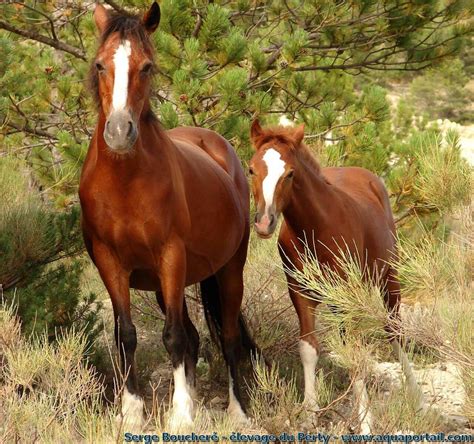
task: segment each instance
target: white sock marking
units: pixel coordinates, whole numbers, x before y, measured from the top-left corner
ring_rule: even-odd
[[[262,187],[265,204],[265,213],[267,214],[270,207],[273,203],[275,189],[278,182],[285,170],[285,162],[281,158],[281,156],[279,152],[272,148],[269,148],[265,153],[263,157],[267,167],[267,174],[262,183]]]
[[[131,54],[131,48],[130,41],[126,40],[118,46],[113,58],[114,62],[115,74],[112,100],[113,110],[120,110],[125,108],[127,103],[129,72],[129,58]]]
[[[242,408],[240,403],[235,396],[233,386],[234,386],[232,377],[229,370],[228,375],[229,373],[229,403],[227,411],[233,418],[239,421],[247,421],[248,419]]]
[[[357,404],[357,410],[360,422],[360,434],[372,434],[372,415],[370,409],[369,403],[369,399],[364,379],[360,378],[354,382],[353,390],[354,390],[355,401]]]
[[[125,386],[122,398],[122,413],[124,422],[128,424],[132,424],[140,426],[143,424],[143,399],[140,397],[129,392]]]
[[[193,401],[189,392],[185,372],[185,367],[183,362],[173,371],[174,381],[173,408],[172,421],[172,427],[178,428],[183,425],[189,425],[193,423],[192,419]]]
[[[392,348],[396,357],[399,361],[401,365],[402,370],[405,376],[408,390],[411,394],[416,400],[418,410],[423,410],[425,406],[424,397],[423,393],[418,385],[413,371],[406,353],[401,346],[398,340],[394,340],[392,343]]]
[[[310,405],[316,406],[315,379],[315,371],[318,360],[318,354],[315,348],[306,341],[301,339],[299,342],[299,348],[301,360],[303,365],[304,373],[304,402]]]

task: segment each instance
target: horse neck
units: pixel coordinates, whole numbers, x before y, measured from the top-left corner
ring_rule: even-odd
[[[313,231],[315,226],[322,226],[328,223],[330,217],[329,213],[331,206],[335,204],[334,197],[335,193],[330,184],[328,184],[315,160],[310,158],[311,154],[307,153],[303,153],[298,159],[298,170],[295,176],[292,195],[288,204],[283,213],[286,222],[296,234],[301,235],[304,231],[308,236]]]
[[[171,149],[172,145],[171,141],[161,128],[156,119],[150,117],[148,113],[142,112],[139,122],[139,134],[131,155],[115,155],[108,151],[103,135],[106,121],[106,116],[100,109],[98,123],[96,129],[96,151],[97,161],[104,167],[125,178],[138,171],[151,167],[151,161],[160,163],[160,171],[164,172],[169,165],[169,157],[172,151]],[[145,144],[143,134],[152,136],[153,140],[147,140]]]

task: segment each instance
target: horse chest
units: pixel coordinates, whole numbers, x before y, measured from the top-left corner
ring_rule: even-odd
[[[93,237],[114,250],[124,263],[132,263],[142,266],[151,266],[154,262],[165,237],[167,227],[163,227],[163,219],[159,217],[159,210],[151,212],[152,204],[145,199],[133,201],[133,205],[129,205],[130,199],[115,199],[109,198],[96,197],[83,206],[83,214],[90,232],[94,233]],[[104,192],[102,196],[108,196]]]

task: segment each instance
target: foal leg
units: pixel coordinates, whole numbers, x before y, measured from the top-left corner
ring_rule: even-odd
[[[164,247],[159,268],[159,272],[162,289],[163,300],[166,316],[165,325],[163,331],[163,341],[172,361],[174,382],[173,406],[170,424],[172,428],[192,425],[193,404],[186,378],[185,359],[188,342],[184,319],[184,291],[186,267],[185,247],[180,240],[174,240]]]
[[[142,426],[143,422],[143,401],[138,392],[138,387],[134,356],[137,344],[136,330],[131,318],[129,284],[129,273],[124,270],[116,258],[108,248],[97,243],[93,245],[94,257],[98,270],[111,298],[113,308],[115,325],[115,341],[119,350],[122,375],[125,379],[125,385],[122,397],[122,415],[126,424]]]
[[[399,307],[400,299],[400,285],[397,276],[396,270],[389,268],[385,288],[385,302],[391,316],[395,322],[395,326],[388,326],[387,330],[391,335],[390,341],[395,356],[400,363],[405,377],[409,393],[415,398],[417,410],[422,410],[425,406],[423,393],[419,387],[409,361],[408,357],[401,344],[400,319]]]
[[[292,277],[287,275],[289,293],[299,319],[300,331],[299,350],[304,372],[304,402],[311,410],[319,410],[316,400],[315,385],[315,371],[319,356],[319,344],[314,333],[315,325],[315,317],[314,312],[318,302],[307,297],[297,290],[297,283]]]

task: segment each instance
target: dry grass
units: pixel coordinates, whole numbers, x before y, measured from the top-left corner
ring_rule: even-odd
[[[343,280],[309,260],[300,278],[308,288],[326,296],[317,314],[318,332],[328,353],[321,357],[316,381],[319,412],[309,412],[301,403],[302,395],[301,366],[296,348],[298,331],[297,319],[289,298],[274,240],[264,242],[252,237],[245,274],[246,290],[244,309],[251,328],[267,359],[274,364],[269,368],[257,363],[255,381],[249,381],[251,424],[244,426],[233,423],[224,412],[222,403],[214,409],[208,400],[217,394],[225,403],[227,382],[221,354],[211,343],[202,315],[199,300],[193,289],[189,289],[188,306],[201,335],[201,359],[198,367],[199,383],[208,393],[200,393],[207,401],[198,405],[194,431],[215,432],[225,435],[233,431],[275,433],[316,429],[335,434],[357,430],[357,418],[354,414],[351,393],[352,375],[370,375],[373,362],[390,357],[383,328],[388,319],[377,286],[363,281],[360,264],[343,254],[340,265],[346,268],[347,279]],[[104,385],[83,358],[86,354],[84,337],[77,331],[60,336],[55,346],[42,339],[22,337],[12,309],[2,305],[0,314],[0,443],[12,440],[47,442],[122,442],[124,430],[115,421],[118,405],[103,403]],[[472,322],[474,318],[472,283],[472,241],[469,237],[473,227],[469,212],[465,210],[454,215],[450,223],[457,231],[442,241],[429,233],[418,243],[401,240],[399,270],[407,301],[417,302],[417,309],[407,311],[403,327],[405,333],[425,353],[439,360],[455,361],[461,370],[467,399],[463,413],[473,421],[474,373],[471,360],[474,349]],[[415,412],[414,401],[405,389],[386,393],[380,389],[380,381],[372,376],[369,391],[376,432],[421,432],[445,429],[445,424],[437,411]],[[139,334],[138,364],[148,372],[169,364],[161,342],[161,315],[153,309],[153,294],[134,297],[134,308]],[[147,433],[156,433],[167,430],[166,420],[170,403],[170,371],[160,380],[153,380],[153,386],[147,390]],[[103,351],[109,367],[113,348],[109,342]],[[342,321],[347,333],[344,342],[338,332]],[[146,379],[150,376],[142,371],[140,377]]]

